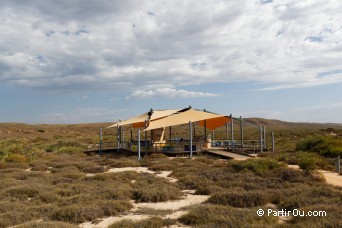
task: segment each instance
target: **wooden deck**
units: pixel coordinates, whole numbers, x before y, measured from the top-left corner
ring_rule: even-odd
[[[254,157],[251,155],[245,155],[226,151],[222,148],[212,148],[210,149],[205,149],[201,151],[193,151],[193,155],[195,155],[201,153],[206,153],[210,155],[221,156],[219,157],[237,160],[244,160],[249,159]],[[104,154],[116,153],[120,153],[130,155],[137,155],[138,153],[136,152],[121,148],[119,150],[116,148],[112,148],[110,149],[103,149],[102,152]],[[146,153],[149,154],[153,154],[157,153],[164,154],[168,156],[186,156],[190,154],[190,152],[188,151],[176,152],[169,151],[151,152],[150,151]],[[91,151],[87,151],[84,153],[90,154],[99,153],[99,150],[89,150]],[[141,156],[145,155],[145,151],[141,151]]]
[[[252,156],[244,155],[236,153],[229,152],[222,149],[208,149],[203,152],[206,153],[222,157],[227,158],[238,160],[244,160],[253,158]]]

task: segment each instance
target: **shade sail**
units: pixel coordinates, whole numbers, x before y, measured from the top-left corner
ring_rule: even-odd
[[[221,115],[203,111],[192,109],[188,109],[186,110],[181,112],[177,112],[171,115],[164,118],[152,121],[150,121],[148,128],[145,129],[146,131],[161,128],[185,124],[190,122],[195,122],[207,120],[207,129],[210,125],[210,129],[214,127],[222,126],[230,120],[228,117]]]
[[[143,114],[124,121],[118,122],[106,128],[118,127],[117,126],[121,127],[128,126],[132,126],[132,128],[144,128],[145,126],[145,120],[150,121],[151,121],[163,118],[179,111],[179,109],[170,109],[166,110],[154,110],[151,115],[151,112],[149,117],[149,112],[147,112]]]
[[[222,116],[220,117],[209,119],[199,121],[199,125],[201,126],[205,126],[207,128],[211,130],[213,130],[221,126],[223,126],[228,122],[230,122],[230,118],[225,116]]]

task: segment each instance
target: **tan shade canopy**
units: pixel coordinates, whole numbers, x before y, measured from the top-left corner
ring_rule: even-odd
[[[207,128],[211,130],[213,130],[221,126],[223,126],[228,122],[230,122],[230,118],[225,116],[222,116],[220,117],[209,119],[199,121],[199,125]]]
[[[185,124],[190,122],[195,122],[202,121],[206,120],[207,124],[207,128],[211,129],[213,128],[214,129],[219,126],[223,126],[223,125],[231,120],[228,117],[208,112],[192,109],[187,109],[187,110],[180,112],[178,112],[164,118],[157,120],[151,121],[145,131],[161,128]]]
[[[141,128],[145,127],[145,120],[151,121],[159,119],[170,115],[180,110],[178,109],[170,109],[166,110],[154,110],[149,118],[149,112],[147,112],[143,114],[124,121],[118,122],[106,128],[118,127],[117,126],[121,127],[126,126],[132,126],[132,128]]]

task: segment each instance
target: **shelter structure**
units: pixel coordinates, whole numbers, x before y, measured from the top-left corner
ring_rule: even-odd
[[[214,139],[214,130],[219,127],[226,126],[226,140],[223,140],[219,143],[221,147],[231,148],[232,152],[239,145],[233,137],[233,127],[234,119],[231,114],[230,116],[218,114],[204,110],[194,109],[190,105],[188,108],[180,109],[156,110],[151,109],[150,111],[124,121],[120,121],[106,128],[117,128],[117,149],[123,149],[139,153],[139,159],[141,149],[142,147],[145,154],[154,152],[171,153],[189,153],[191,158],[193,152],[199,152],[210,148],[214,145],[212,140]],[[181,125],[188,125],[188,129],[189,133],[187,138],[180,137],[174,138],[172,136],[172,127]],[[194,125],[203,127],[204,131],[204,135],[196,136],[194,134]],[[240,120],[241,136],[240,146],[243,148],[244,144],[243,137],[243,132],[242,117],[234,120]],[[265,128],[262,133],[260,129],[260,150],[262,150],[262,140],[266,140],[264,138]],[[124,134],[125,130],[130,130],[130,136],[125,138]],[[137,131],[138,137],[133,137],[133,130]],[[145,138],[140,140],[141,133],[145,133]],[[166,140],[167,128],[169,131],[168,136],[169,134],[168,140]],[[211,130],[213,134],[207,134],[207,130]],[[230,132],[231,138],[228,137],[230,125]],[[139,138],[135,142],[133,138]],[[149,133],[151,137],[147,137]]]

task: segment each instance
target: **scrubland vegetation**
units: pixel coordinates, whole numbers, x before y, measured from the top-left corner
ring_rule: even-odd
[[[121,154],[86,155],[83,151],[87,150],[87,144],[96,143],[99,124],[89,125],[42,125],[36,126],[5,124],[0,128],[0,227],[7,227],[15,225],[19,227],[74,227],[86,221],[96,221],[101,218],[125,214],[133,208],[132,202],[162,202],[181,199],[184,194],[182,190],[195,190],[195,194],[210,196],[206,203],[184,208],[186,213],[177,219],[165,219],[160,216],[166,211],[140,211],[152,216],[148,219],[136,222],[129,220],[123,220],[109,227],[165,227],[179,223],[195,227],[341,227],[340,217],[342,198],[342,188],[327,185],[321,176],[314,172],[317,168],[324,169],[333,169],[333,158],[341,149],[341,130],[336,127],[334,136],[330,136],[331,132],[321,126],[306,128],[302,126],[295,128],[275,125],[268,128],[274,130],[277,136],[277,153],[264,152],[259,159],[252,159],[244,161],[231,161],[202,155],[192,159],[177,158],[171,159],[161,154],[147,156],[139,163],[135,157]],[[256,211],[261,208],[266,210],[270,207],[279,210],[283,209],[290,210],[297,209],[305,211],[322,210],[327,212],[327,217],[295,217],[282,223],[277,216],[257,216]],[[172,183],[165,178],[146,173],[139,173],[131,171],[115,173],[106,173],[109,168],[135,167],[144,166],[154,171],[172,171],[171,176],[179,181]],[[304,171],[289,169],[286,164],[298,164]],[[104,138],[114,140],[114,133],[108,133]],[[218,132],[215,136],[219,137],[224,132]],[[246,137],[252,137],[253,133]]]

